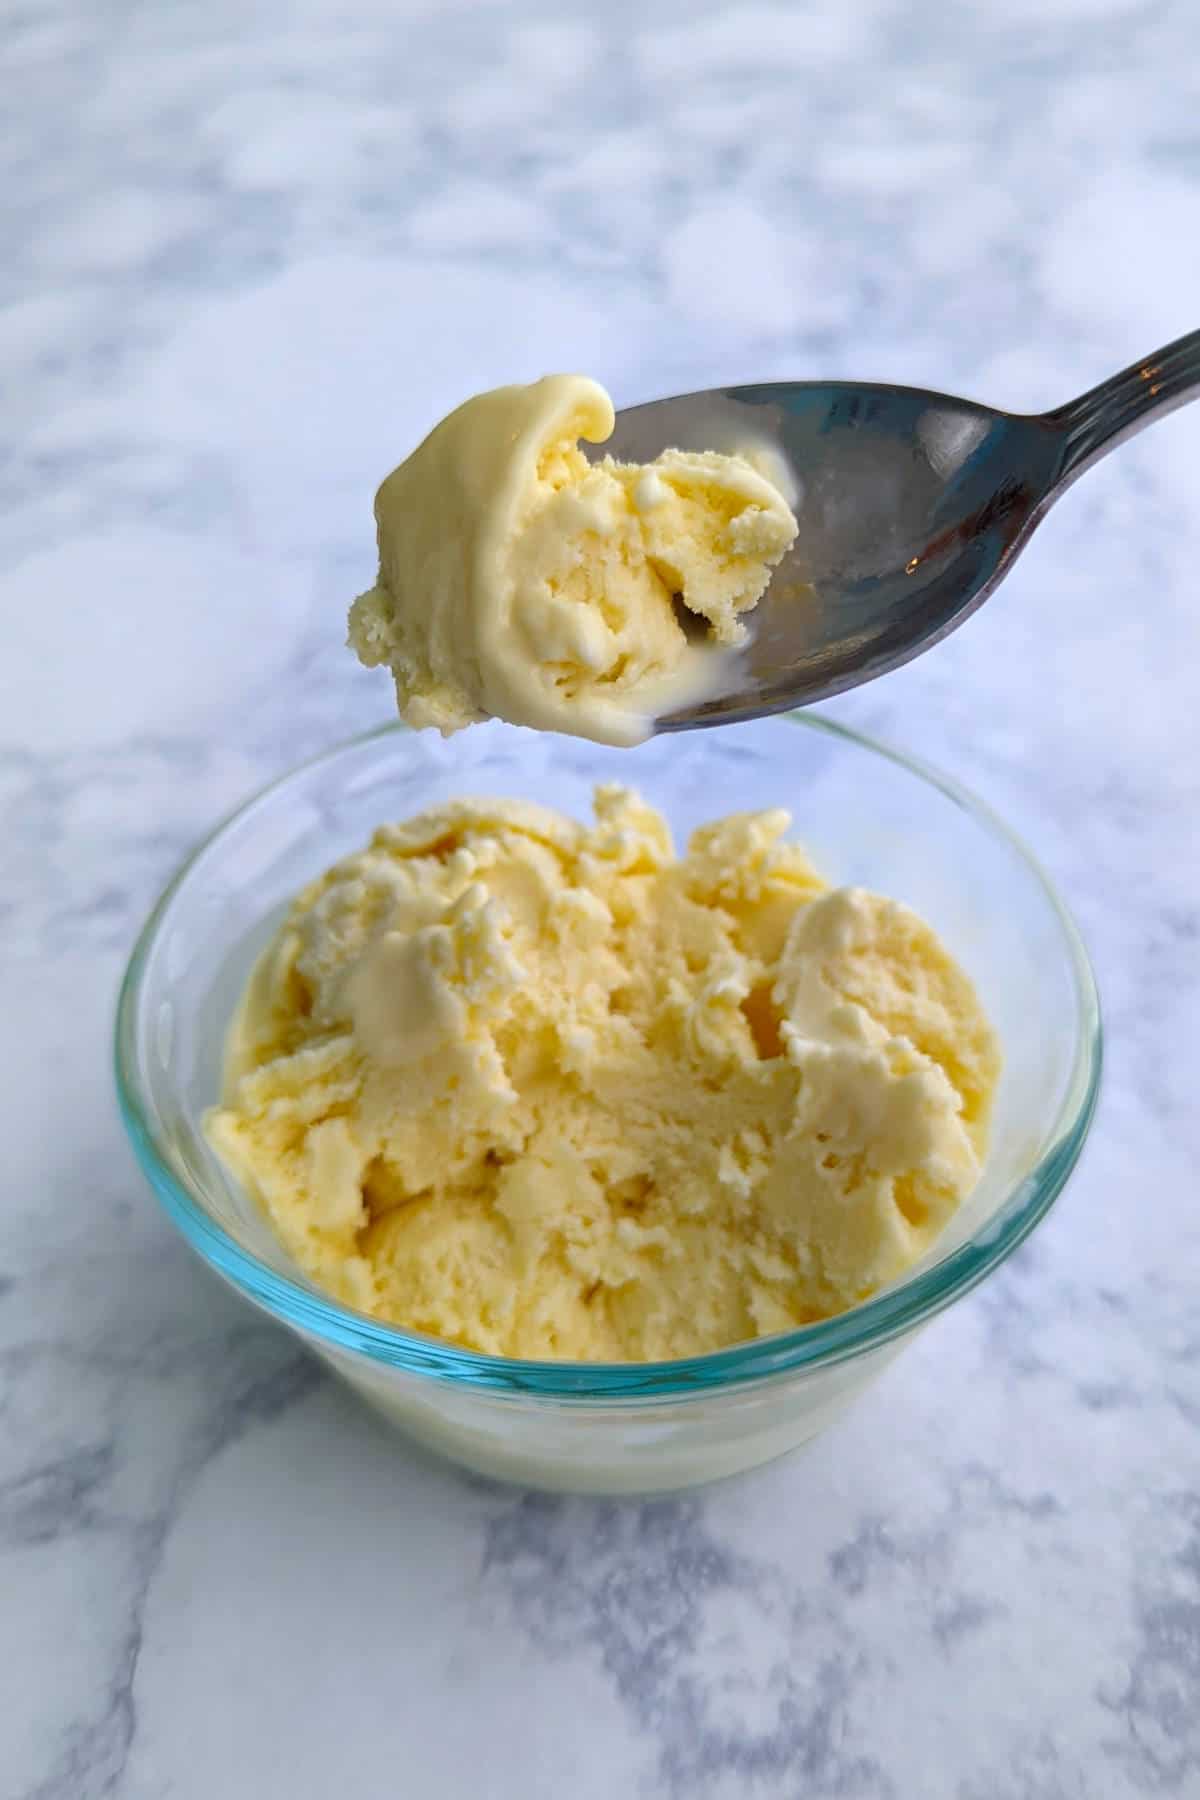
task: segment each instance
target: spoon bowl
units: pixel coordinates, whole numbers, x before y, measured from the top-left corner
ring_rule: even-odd
[[[1041,415],[1008,414],[973,402],[915,388],[840,382],[769,383],[690,394],[622,410],[601,453],[646,462],[668,447],[766,453],[780,471],[799,524],[797,538],[750,617],[751,639],[735,659],[726,691],[656,721],[660,732],[735,722],[827,698],[903,664],[960,625],[993,591],[1050,505],[1081,472],[1125,437],[1200,392],[1200,332],[1194,332],[1063,407]]]

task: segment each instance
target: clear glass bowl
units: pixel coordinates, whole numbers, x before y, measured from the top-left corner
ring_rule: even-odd
[[[806,714],[656,740],[629,752],[489,724],[446,741],[393,726],[341,745],[271,786],[223,823],[175,876],[141,932],[119,996],[115,1069],[124,1119],[139,1160],[167,1212],[197,1252],[242,1294],[290,1328],[376,1408],[425,1446],[488,1475],[538,1487],[601,1493],[652,1493],[727,1476],[789,1452],[821,1430],[922,1325],[1000,1265],[1048,1210],[1076,1162],[1092,1115],[1100,1072],[1101,1034],[1094,979],[1076,929],[1033,859],[989,811],[950,780],[819,717]],[[864,884],[910,903],[929,920],[972,976],[1003,1043],[1006,1062],[983,1179],[935,1250],[903,1279],[836,1319],[696,1358],[660,1364],[531,1363],[488,1357],[382,1324],[342,1307],[315,1288],[282,1252],[252,1199],[226,1173],[205,1142],[201,1117],[218,1092],[223,1033],[252,962],[297,890],[339,856],[360,848],[376,826],[465,793],[532,798],[586,818],[595,782],[633,784],[666,813],[680,842],[695,825],[728,811],[786,805],[796,832],[831,881]]]

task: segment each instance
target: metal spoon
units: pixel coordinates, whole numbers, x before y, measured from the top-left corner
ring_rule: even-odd
[[[886,385],[818,382],[773,383],[694,393],[618,412],[615,433],[596,453],[647,461],[666,448],[734,450],[757,444],[781,456],[796,482],[799,536],[752,614],[752,642],[733,660],[729,691],[658,720],[656,730],[669,731],[734,722],[826,698],[889,671],[933,645],[966,619],[993,591],[1052,503],[1082,472],[1126,437],[1200,393],[1200,332],[1196,330],[1049,414],[1013,415],[937,393]]]

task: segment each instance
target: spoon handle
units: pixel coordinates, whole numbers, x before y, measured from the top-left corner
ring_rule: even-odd
[[[1046,422],[1063,433],[1064,449],[1055,487],[1065,486],[1108,451],[1155,419],[1200,395],[1200,331],[1192,331],[1045,416]]]

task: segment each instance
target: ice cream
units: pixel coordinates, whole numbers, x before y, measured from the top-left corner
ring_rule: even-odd
[[[798,527],[776,483],[748,456],[668,450],[647,466],[586,459],[578,442],[604,443],[614,428],[613,404],[602,386],[584,377],[559,375],[478,395],[450,414],[382,484],[375,501],[380,565],[377,581],[350,609],[350,642],[365,665],[391,667],[401,714],[410,724],[452,731],[489,716],[623,745],[650,735],[655,718],[721,689],[728,657],[744,636],[743,614],[757,602]]]
[[[998,1064],[996,1044],[970,984],[926,924],[904,906],[857,888],[828,889],[787,832],[786,812],[734,815],[696,831],[680,857],[663,818],[628,789],[601,787],[589,827],[530,804],[468,799],[389,828],[303,891],[255,969],[230,1034],[224,1096],[207,1120],[214,1148],[260,1201],[284,1247],[317,1284],[364,1313],[477,1350],[521,1358],[627,1361],[682,1357],[822,1318],[857,1303],[924,1253],[977,1180]]]

